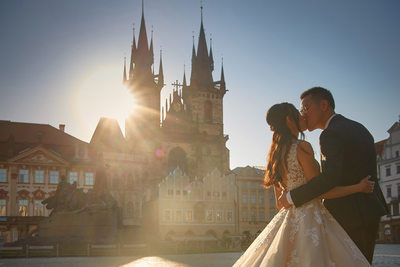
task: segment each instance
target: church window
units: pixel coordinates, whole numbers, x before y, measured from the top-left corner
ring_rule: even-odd
[[[218,222],[222,222],[223,218],[223,212],[221,211],[217,211],[216,214],[216,221]]]
[[[88,185],[93,186],[94,184],[94,174],[91,172],[86,172],[85,175],[85,185]]]
[[[34,216],[44,216],[44,207],[42,203],[42,200],[34,200]]]
[[[28,200],[24,199],[23,200],[19,200],[18,203],[18,207],[19,205],[18,210],[19,216],[28,216]]]
[[[35,183],[44,183],[44,171],[42,170],[36,170],[35,173]]]
[[[5,199],[0,199],[0,216],[6,216],[7,214],[7,207],[6,203],[7,204]]]
[[[59,172],[57,171],[50,171],[50,184],[58,184],[59,180]]]
[[[29,171],[24,169],[20,169],[19,172],[19,183],[29,183]]]
[[[204,104],[204,121],[207,122],[212,122],[212,105],[211,101],[206,101]]]
[[[187,210],[186,213],[186,221],[192,221],[193,219],[193,211],[191,210]]]
[[[69,180],[70,184],[74,184],[75,182],[78,183],[78,173],[76,172],[70,172],[69,175]]]
[[[211,210],[207,210],[206,215],[206,221],[208,222],[212,222],[213,220],[213,211]]]
[[[3,183],[7,182],[7,169],[0,169],[0,182],[4,182]]]
[[[233,220],[233,212],[231,211],[227,211],[226,214],[226,221],[228,222],[232,222]]]

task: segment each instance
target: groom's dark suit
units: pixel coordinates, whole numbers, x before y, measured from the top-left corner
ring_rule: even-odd
[[[293,202],[296,207],[300,206],[337,186],[343,186],[355,184],[368,175],[372,176],[370,180],[375,181],[374,193],[370,194],[358,193],[340,198],[324,200],[324,205],[346,231],[370,262],[372,261],[374,245],[380,217],[388,212],[386,204],[377,179],[376,152],[373,138],[366,128],[359,123],[348,119],[338,114],[333,117],[328,126],[320,135],[321,161],[321,174],[311,180],[306,184],[294,189],[290,193]]]

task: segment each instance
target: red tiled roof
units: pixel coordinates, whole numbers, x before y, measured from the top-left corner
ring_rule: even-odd
[[[376,152],[377,156],[382,156],[384,148],[384,145],[387,140],[388,139],[385,139],[380,141],[376,143],[375,144]]]
[[[57,152],[63,156],[63,158],[68,159],[73,157],[75,153],[75,146],[77,145],[81,147],[89,144],[68,134],[50,125],[46,124],[27,123],[6,121],[4,120],[0,120],[0,159],[7,159],[17,154],[21,151],[41,144],[45,147]]]

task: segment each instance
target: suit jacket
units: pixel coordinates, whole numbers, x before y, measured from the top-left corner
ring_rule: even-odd
[[[388,213],[388,209],[377,179],[377,171],[375,147],[373,138],[367,129],[359,123],[348,119],[338,114],[333,117],[328,126],[320,135],[321,161],[321,174],[311,180],[306,184],[295,189],[290,192],[293,201],[296,207],[300,206],[337,186],[343,186],[355,184],[368,175],[372,175],[371,180],[376,181],[373,194],[357,193],[345,197],[324,200],[324,205],[331,213],[335,218],[347,231],[361,227],[371,220],[376,221],[379,217]]]

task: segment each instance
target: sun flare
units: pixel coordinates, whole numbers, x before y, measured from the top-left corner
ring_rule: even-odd
[[[96,125],[101,116],[115,119],[119,122],[122,131],[125,125],[125,120],[134,110],[136,105],[135,104],[133,96],[126,87],[122,85],[122,78],[120,66],[114,66],[102,66],[88,74],[78,87],[77,96],[77,107],[81,121],[91,124],[95,121]]]

